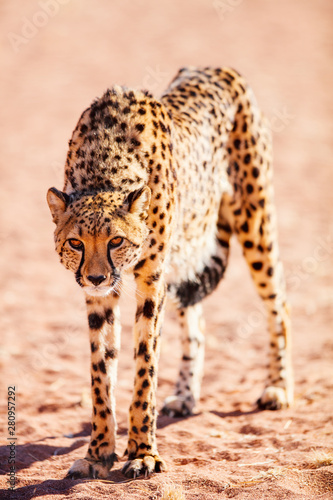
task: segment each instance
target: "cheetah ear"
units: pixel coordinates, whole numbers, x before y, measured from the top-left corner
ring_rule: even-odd
[[[69,199],[67,194],[56,189],[53,187],[48,190],[47,195],[47,201],[53,218],[53,222],[56,223],[58,222],[60,216],[65,212]]]
[[[134,214],[138,214],[142,219],[146,219],[148,216],[148,211],[150,203],[151,196],[151,192],[150,187],[146,186],[138,190],[130,193],[127,198],[125,203],[127,207],[128,212]]]

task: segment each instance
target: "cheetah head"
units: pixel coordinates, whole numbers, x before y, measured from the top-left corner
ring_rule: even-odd
[[[119,192],[100,192],[96,194],[84,194],[74,193],[69,195],[54,188],[49,189],[47,195],[48,204],[56,227],[55,234],[55,245],[62,264],[74,273],[77,282],[88,295],[103,296],[114,290],[120,282],[122,273],[132,268],[138,261],[147,241],[149,230],[146,223],[151,193],[147,186],[125,195]]]

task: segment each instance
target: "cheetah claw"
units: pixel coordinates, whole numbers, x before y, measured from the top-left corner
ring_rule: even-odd
[[[264,410],[273,410],[271,411],[287,408],[292,405],[292,394],[288,394],[285,388],[280,387],[268,386],[264,391],[261,397],[257,401],[258,408]]]
[[[144,475],[144,477],[147,477],[154,472],[162,472],[166,470],[166,465],[164,461],[160,457],[156,455],[155,456],[147,455],[147,456],[127,461],[122,469],[123,474],[130,478],[136,478],[141,475]]]

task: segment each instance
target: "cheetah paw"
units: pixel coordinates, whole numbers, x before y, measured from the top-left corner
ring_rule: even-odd
[[[165,399],[163,407],[161,411],[162,413],[171,417],[184,417],[192,415],[195,405],[195,401],[192,395],[186,395],[188,396],[180,395],[173,395],[175,396],[170,396]]]
[[[142,474],[146,477],[155,472],[162,472],[166,470],[166,465],[164,461],[157,455],[147,455],[147,456],[127,461],[122,469],[122,471],[126,476],[131,478],[135,478]]]
[[[118,461],[117,455],[114,452],[108,459],[100,461],[95,461],[88,459],[80,459],[76,460],[68,472],[66,478],[74,479],[85,478],[87,477],[95,479],[100,478],[105,479],[108,475],[110,469],[115,461]]]
[[[286,389],[280,387],[268,386],[264,391],[261,397],[258,399],[257,404],[260,409],[267,410],[276,410],[283,409],[289,407],[292,403],[292,396],[287,393]]]

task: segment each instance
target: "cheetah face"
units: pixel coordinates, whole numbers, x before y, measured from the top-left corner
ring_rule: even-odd
[[[150,190],[148,186],[126,195],[119,193],[98,193],[94,195],[85,195],[77,199],[53,188],[48,191],[47,199],[52,216],[56,225],[55,236],[56,249],[63,265],[74,273],[77,282],[88,295],[103,296],[114,290],[120,282],[122,273],[133,268],[139,259],[149,234],[146,222],[147,214],[150,201]]]

